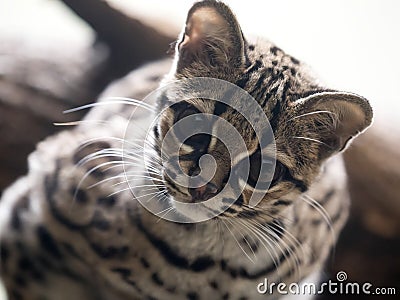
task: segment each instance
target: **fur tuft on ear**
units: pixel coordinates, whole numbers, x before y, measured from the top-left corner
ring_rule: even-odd
[[[307,117],[307,126],[310,130],[309,134],[313,134],[319,141],[323,143],[321,157],[325,158],[334,153],[344,150],[351,140],[360,133],[364,131],[372,123],[373,111],[368,101],[364,98],[355,94],[339,92],[324,92],[318,93],[296,102],[297,109],[299,117]]]
[[[239,25],[235,17],[229,8],[224,4],[220,2],[212,0],[208,0],[195,3],[188,13],[186,24],[181,40],[177,44],[177,73],[186,72],[190,73],[194,72],[196,77],[203,74],[196,74],[203,70],[208,73],[209,70],[218,69],[220,70],[237,68],[243,65],[245,61],[244,48],[244,39]]]

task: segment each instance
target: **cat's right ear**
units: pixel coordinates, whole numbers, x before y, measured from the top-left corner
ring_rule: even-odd
[[[194,76],[204,76],[211,75],[213,71],[217,71],[241,68],[245,62],[244,46],[245,42],[239,25],[232,11],[223,3],[212,0],[207,0],[201,2],[195,3],[189,11],[187,18],[185,27],[180,40],[177,44],[176,48],[177,52],[177,73]]]
[[[321,92],[297,101],[298,117],[301,117],[304,121],[303,127],[307,129],[305,133],[308,138],[313,138],[321,144],[321,149],[320,158],[326,158],[336,152],[342,151],[352,139],[371,125],[373,114],[372,108],[367,100],[359,95],[342,92]]]

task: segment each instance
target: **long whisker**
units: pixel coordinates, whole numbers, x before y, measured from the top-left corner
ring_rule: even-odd
[[[254,257],[254,259],[256,259],[256,255],[252,247],[248,241],[245,236],[241,231],[237,230],[239,234],[240,234],[242,238],[248,246]],[[236,228],[235,223],[232,222],[228,219],[225,220],[227,221],[234,227],[232,228]],[[254,260],[250,260],[253,262],[254,264]]]
[[[106,101],[101,101],[102,99],[98,102],[88,104],[78,107],[70,109],[64,111],[65,114],[83,110],[99,106],[111,105],[120,104],[132,105],[138,107],[146,109],[151,112],[155,111],[154,107],[143,102],[135,99],[131,99],[122,97],[111,97],[106,99],[104,100]],[[108,101],[108,100],[112,100],[113,101]]]
[[[324,207],[314,199],[311,197],[307,195],[302,195],[301,198],[304,201],[320,213],[323,218],[327,224],[330,230],[333,240],[334,244],[336,241],[336,234],[332,225],[332,221],[329,215]]]
[[[264,247],[268,253],[272,260],[277,271],[278,270],[279,272],[278,263],[279,258],[278,254],[275,249],[271,243],[275,243],[269,237],[257,228],[251,224],[246,223],[242,223],[246,226],[250,226],[248,227],[253,230],[249,231],[255,235],[258,236],[258,239]],[[239,219],[237,220],[243,222],[245,222],[243,220]]]
[[[297,116],[294,117],[288,120],[288,122],[292,121],[292,120],[307,116],[316,114],[320,114],[324,113],[331,114],[336,116],[336,114],[330,111],[324,110],[320,110],[322,111],[316,111],[307,113]]]
[[[221,220],[230,233],[234,239],[236,243],[241,250],[246,256],[250,261],[254,262],[253,260],[247,253],[240,244],[234,234],[229,227],[229,225],[228,227],[222,218]],[[226,218],[225,220],[227,220]]]
[[[322,144],[330,148],[332,148],[331,146],[319,140],[312,138],[305,137],[299,136],[293,136],[289,138],[300,139],[301,139],[309,141],[312,141],[317,143]]]

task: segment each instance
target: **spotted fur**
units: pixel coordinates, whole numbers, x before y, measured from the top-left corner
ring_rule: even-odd
[[[208,0],[195,4],[189,12],[185,28],[177,43],[175,60],[154,63],[134,72],[108,90],[105,95],[122,95],[141,99],[161,81],[162,86],[179,78],[210,77],[228,81],[244,89],[259,103],[270,122],[276,141],[277,159],[276,178],[259,206],[250,209],[247,204],[253,190],[249,182],[239,198],[222,215],[199,224],[182,224],[165,221],[147,211],[133,197],[126,182],[120,180],[123,168],[135,168],[135,164],[122,164],[121,152],[106,152],[114,155],[100,155],[111,149],[119,149],[129,117],[125,104],[115,103],[111,108],[95,107],[82,125],[49,138],[38,145],[37,149],[29,158],[29,173],[5,191],[0,204],[1,274],[10,299],[254,299],[266,297],[257,293],[257,284],[267,278],[271,282],[297,282],[321,270],[347,217],[349,204],[346,186],[346,177],[340,153],[352,138],[371,124],[372,111],[367,101],[358,95],[334,91],[319,84],[308,72],[302,63],[268,41],[253,42],[244,38],[236,19],[228,7],[220,2]],[[153,131],[153,152],[148,154],[157,162],[157,148],[182,111],[190,109],[217,115],[233,124],[244,138],[251,159],[257,164],[258,139],[241,115],[229,108],[208,100],[195,98],[178,107],[168,95],[160,95],[157,103],[153,103],[155,112],[163,112]],[[229,167],[223,146],[210,138],[195,145],[189,145],[177,156],[187,157],[181,168],[189,174],[199,157],[191,154],[200,150],[218,157],[219,172],[212,182],[219,189],[223,186]],[[189,191],[173,186],[162,171],[164,166],[158,165],[158,177],[167,193],[163,200],[195,201]],[[99,119],[108,122],[102,126],[89,123]],[[133,134],[140,138],[140,127]],[[226,199],[220,199],[223,206]]]

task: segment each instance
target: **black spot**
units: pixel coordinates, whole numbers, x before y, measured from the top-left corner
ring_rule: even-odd
[[[191,268],[194,272],[199,272],[208,268],[209,266],[213,266],[215,263],[210,256],[205,256],[197,259],[192,263]]]
[[[234,269],[230,269],[229,272],[232,278],[236,278],[238,275],[238,271]]]
[[[222,296],[222,299],[224,300],[228,300],[230,296],[228,292],[226,293]]]
[[[284,232],[285,228],[283,222],[278,219],[276,219],[271,222],[272,223],[267,224],[267,227],[273,231],[276,235],[275,239],[276,238],[281,238]]]
[[[274,46],[270,48],[270,50],[273,55],[277,55],[278,52],[283,52],[281,51],[283,50],[278,47]]]
[[[227,266],[227,264],[225,260],[221,260],[220,265],[221,268],[224,272],[226,270]]]
[[[338,209],[338,211],[332,216],[330,221],[331,221],[332,224],[334,224],[340,219],[343,214],[344,209]],[[327,226],[329,227],[328,223]]]
[[[251,52],[252,51],[255,49],[255,46],[253,45],[249,45],[248,48]]]
[[[187,293],[187,295],[186,295],[188,300],[198,300],[199,298],[198,294],[196,292],[192,291],[192,292]]]
[[[291,59],[292,63],[297,65],[300,64],[300,61],[297,59],[293,57],[289,58]]]
[[[234,204],[238,206],[242,206],[243,204],[243,196],[241,193],[239,196],[234,203]]]
[[[112,268],[111,271],[114,272],[121,274],[122,277],[125,278],[130,276],[132,272],[131,271],[130,269],[117,267],[118,268]]]
[[[152,281],[156,284],[160,286],[163,286],[164,284],[163,280],[161,279],[157,273],[153,273],[151,276]]]
[[[293,76],[295,76],[297,72],[298,71],[294,68],[290,68],[291,74]]]
[[[113,196],[108,196],[104,197],[100,197],[97,199],[97,203],[102,206],[111,207],[115,205],[116,201],[115,197]]]
[[[249,74],[250,74],[260,69],[262,66],[263,65],[261,60],[256,60],[254,64],[247,72]]]
[[[275,206],[288,206],[292,204],[292,202],[293,201],[289,200],[280,199],[272,204]]]
[[[143,257],[142,258],[141,256],[140,261],[144,268],[145,267],[147,270],[150,266],[150,265],[148,261]]]
[[[214,111],[213,113],[214,115],[219,116],[223,114],[225,111],[226,113],[227,108],[228,108],[227,104],[226,104],[222,102],[219,101],[215,103]]]
[[[27,282],[25,278],[20,274],[18,274],[14,276],[14,281],[17,285],[21,287],[25,287],[27,286]]]
[[[88,197],[86,192],[81,189],[78,189],[73,192],[74,196],[75,194],[75,199],[78,203],[85,204],[88,202]]]
[[[256,240],[252,239],[248,236],[244,236],[241,242],[243,246],[249,248],[249,250],[255,253],[258,251],[259,245],[259,240]]]
[[[210,283],[209,283],[212,288],[216,290],[218,290],[219,287],[217,282],[215,281],[210,281]]]
[[[53,174],[58,174],[60,169],[61,162],[58,159],[56,162],[56,169],[53,173],[46,176],[44,181],[46,194],[46,199],[48,202],[52,216],[57,219],[57,221],[71,230],[80,230],[86,226],[86,224],[83,225],[74,223],[63,214],[64,212],[59,210],[57,206],[56,201],[54,198],[54,194],[56,194],[58,187],[59,178]]]
[[[159,134],[158,127],[156,126],[153,127],[153,132],[156,139],[159,139]]]
[[[239,217],[246,218],[253,218],[259,215],[259,212],[253,209],[254,210],[241,211],[238,215]]]
[[[245,74],[238,80],[237,80],[235,84],[239,87],[243,89],[244,89],[250,78],[251,77],[250,74]]]
[[[109,259],[117,257],[122,258],[126,256],[129,251],[129,247],[128,246],[124,246],[120,247],[111,246],[104,248],[97,244],[93,243],[91,244],[90,244],[93,250],[101,257],[105,259]]]
[[[178,222],[179,226],[183,227],[186,231],[191,231],[196,228],[196,223],[179,223]]]
[[[19,258],[17,264],[18,264],[18,268],[22,270],[29,270],[33,269],[33,263],[31,259],[25,256],[23,256]]]
[[[130,269],[122,268],[113,268],[112,271],[120,274],[123,281],[125,282],[134,288],[137,292],[142,293],[142,290],[137,286],[135,281],[128,278],[131,274],[131,270]],[[137,297],[140,298],[144,298],[142,297]]]
[[[323,205],[327,203],[333,196],[335,194],[335,190],[333,189],[331,190],[330,190],[324,195],[322,199],[318,201],[321,205]]]
[[[6,265],[8,259],[10,255],[10,253],[7,246],[5,244],[1,243],[0,246],[0,254],[1,260],[0,262],[3,266]]]
[[[44,226],[40,225],[38,227],[36,231],[41,247],[54,257],[58,259],[61,259],[62,257],[61,253],[55,241],[49,232]]]
[[[238,212],[234,209],[230,207],[226,206],[222,206],[221,209],[225,212],[223,213],[235,214]]]
[[[174,294],[176,291],[176,286],[172,286],[165,289],[170,293]]]
[[[324,220],[320,219],[312,219],[311,224],[314,226],[319,226],[322,222]]]

